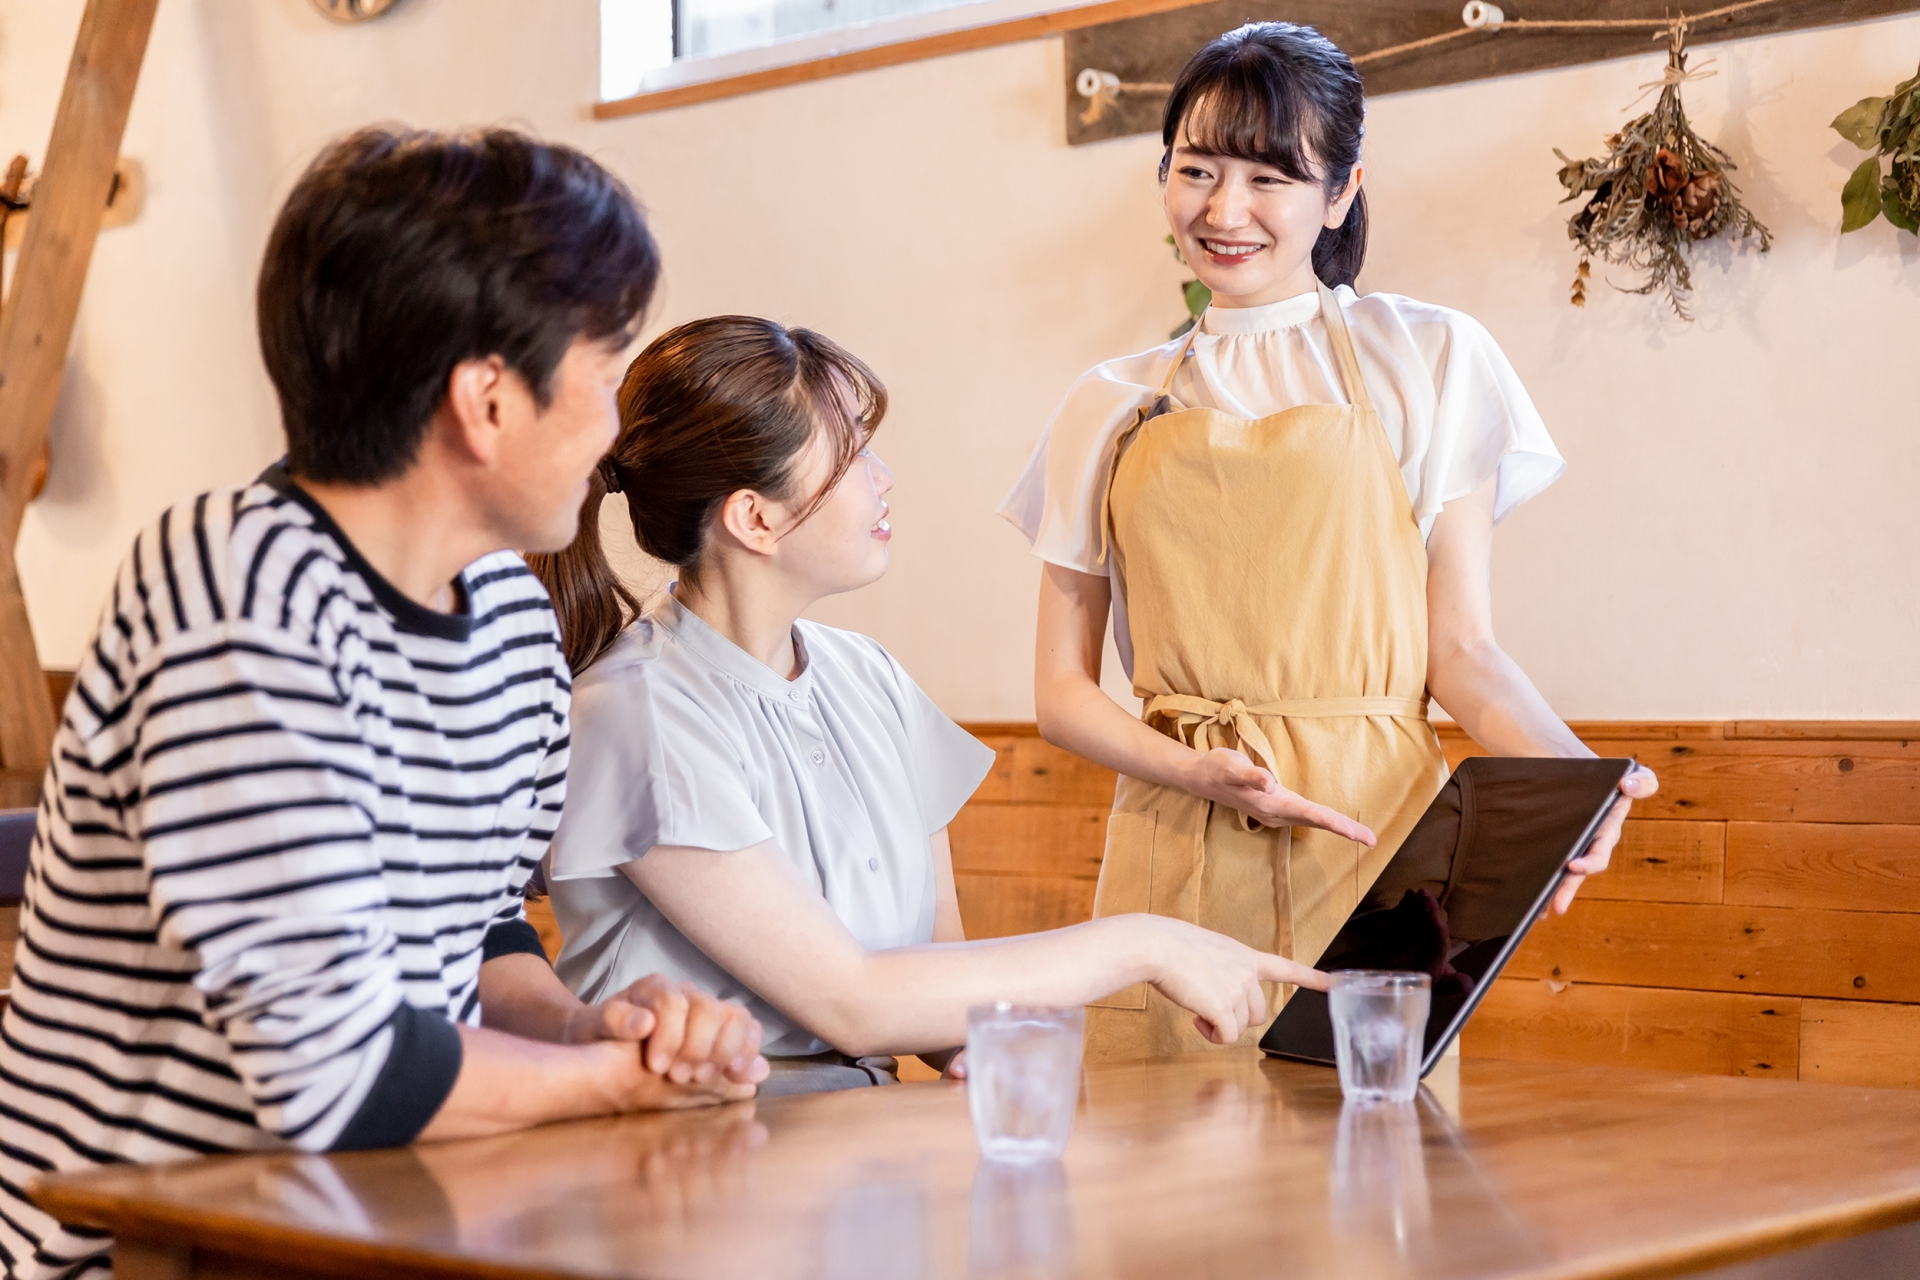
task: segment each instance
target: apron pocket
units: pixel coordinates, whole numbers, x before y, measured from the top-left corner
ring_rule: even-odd
[[[1106,846],[1095,895],[1094,918],[1147,912],[1151,898],[1152,858],[1157,814],[1151,811],[1112,814],[1108,823]],[[1091,1007],[1142,1011],[1146,1006],[1147,984],[1134,984],[1105,998],[1090,1002]]]

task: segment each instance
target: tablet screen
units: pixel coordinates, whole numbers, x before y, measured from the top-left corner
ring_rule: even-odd
[[[1317,963],[1319,970],[1368,969],[1425,971],[1434,982],[1422,1073],[1430,1069],[1540,912],[1566,866],[1588,844],[1633,762],[1619,759],[1545,759],[1469,758],[1454,773]],[[1278,1056],[1329,1063],[1334,1059],[1332,1028],[1325,994],[1298,991],[1263,1037],[1261,1049]]]

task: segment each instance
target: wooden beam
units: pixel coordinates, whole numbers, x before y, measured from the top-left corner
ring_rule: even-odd
[[[38,654],[9,538],[4,554],[0,554],[0,768],[9,774],[36,776],[46,767],[54,734],[54,708],[38,675]]]
[[[87,269],[107,202],[127,118],[158,0],[88,0],[69,66],[10,297],[0,316],[0,766],[13,771],[44,769],[54,732],[54,711],[47,694],[14,558],[16,538],[31,494],[33,463],[45,446]]]
[[[1175,11],[1078,27],[1066,35],[1063,90],[1068,142],[1075,145],[1159,129],[1165,93],[1126,93],[1094,123],[1079,119],[1087,104],[1073,86],[1082,69],[1109,71],[1130,83],[1171,83],[1190,56],[1209,39],[1249,21],[1282,20],[1317,27],[1353,57],[1464,29],[1459,0],[1211,0]],[[1368,97],[1473,80],[1660,52],[1645,30],[1632,27],[1533,31],[1512,27],[1496,32],[1484,31],[1360,65]],[[1779,0],[1701,23],[1690,38],[1695,45],[1863,20],[1920,9],[1920,0]],[[1701,13],[1720,7],[1721,0],[1703,0],[1683,5],[1667,0],[1505,0],[1507,17],[1530,20],[1663,19],[1685,10]],[[1631,86],[1623,83],[1623,101],[1633,95]]]

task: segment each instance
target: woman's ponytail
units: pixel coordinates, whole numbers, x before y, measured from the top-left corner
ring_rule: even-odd
[[[563,653],[572,672],[577,675],[611,647],[621,632],[641,613],[641,604],[613,572],[602,544],[599,529],[600,507],[608,492],[604,477],[607,464],[603,462],[589,478],[588,494],[581,509],[576,536],[572,543],[559,553],[527,555],[529,565],[548,591],[558,618]]]
[[[1364,262],[1369,229],[1365,192],[1361,191],[1356,196],[1340,227],[1323,229],[1316,242],[1312,255],[1312,262],[1317,278],[1332,289],[1344,285],[1352,287]]]

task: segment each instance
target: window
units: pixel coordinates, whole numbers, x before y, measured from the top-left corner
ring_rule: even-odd
[[[600,0],[600,93],[603,100],[613,100],[635,94],[644,88],[647,74],[671,65],[674,55],[674,0]]]
[[[796,63],[926,35],[984,25],[1075,7],[1078,0],[600,0],[601,99],[609,102],[656,90]]]

